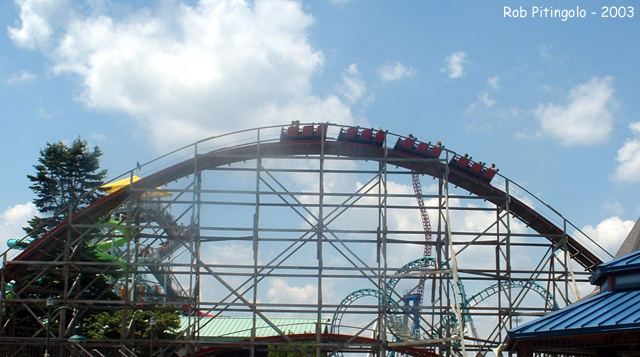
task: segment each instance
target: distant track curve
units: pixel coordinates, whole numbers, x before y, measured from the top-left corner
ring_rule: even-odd
[[[27,268],[27,262],[38,261],[66,238],[71,222],[75,225],[74,230],[79,230],[78,226],[95,224],[106,214],[130,198],[142,195],[145,189],[150,190],[203,170],[209,170],[221,166],[254,159],[259,156],[263,158],[280,158],[296,156],[315,155],[350,157],[356,160],[373,160],[401,167],[437,178],[444,178],[450,183],[478,196],[499,207],[507,209],[527,225],[562,249],[566,248],[571,257],[588,271],[593,271],[598,264],[602,263],[601,259],[572,237],[523,202],[486,182],[455,168],[440,160],[425,160],[421,157],[383,145],[379,146],[340,140],[336,137],[326,137],[320,140],[315,139],[286,141],[269,139],[199,154],[145,177],[134,183],[96,201],[89,206],[79,211],[34,242],[11,261],[7,262],[5,269],[9,276],[17,276]],[[448,149],[448,154],[456,154]],[[329,124],[333,126],[344,127],[339,125]],[[257,131],[266,128],[256,128]]]

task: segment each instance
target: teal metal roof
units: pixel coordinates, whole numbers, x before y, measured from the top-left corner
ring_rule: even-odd
[[[251,337],[251,329],[253,325],[253,319],[250,317],[199,317],[200,324],[200,328],[199,332],[200,338],[222,340],[229,340],[246,339]],[[316,323],[316,319],[286,318],[271,318],[269,321],[284,333],[289,334],[315,333]],[[278,332],[263,320],[257,317],[256,324],[256,337],[260,337],[279,336]],[[184,330],[188,327],[190,323],[195,323],[196,318],[183,316],[181,319],[181,329]]]

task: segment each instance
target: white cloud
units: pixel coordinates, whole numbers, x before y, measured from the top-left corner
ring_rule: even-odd
[[[471,113],[473,111],[477,108],[479,104],[481,104],[488,108],[492,107],[496,104],[495,100],[491,99],[488,92],[484,92],[484,93],[478,95],[478,101],[473,103],[468,107],[466,111],[467,113]]]
[[[406,67],[399,62],[397,62],[393,65],[385,65],[378,68],[378,72],[382,80],[386,82],[389,81],[399,80],[399,79],[415,77],[417,70],[412,67]]]
[[[478,101],[473,103],[467,108],[466,112],[469,113],[473,112],[479,105],[483,105],[483,106],[488,108],[493,107],[497,102],[489,97],[489,92],[485,92],[478,95]],[[499,76],[495,76],[488,79],[487,81],[491,88],[491,89],[495,90],[500,89]]]
[[[564,56],[553,54],[550,52],[548,47],[545,43],[539,46],[540,56],[540,58],[550,62],[561,63],[568,61],[568,56],[564,55]]]
[[[256,114],[266,122],[275,123],[280,123],[292,120],[322,122],[355,123],[351,108],[334,95],[331,95],[325,98],[310,96],[283,106],[278,106],[273,103],[266,105]]]
[[[487,107],[491,107],[497,103],[493,100],[489,98],[489,94],[486,92],[479,96],[480,101]]]
[[[308,40],[308,30],[314,21],[311,15],[304,12],[302,3],[290,0],[266,0],[253,3],[229,0],[199,2],[192,6],[178,1],[166,1],[160,8],[113,12],[120,16],[109,15],[109,2],[74,9],[65,1],[41,0],[15,0],[21,11],[20,22],[9,30],[10,36],[16,46],[39,50],[51,60],[54,73],[77,75],[82,83],[80,98],[86,106],[98,110],[122,112],[128,115],[150,134],[149,140],[162,150],[212,135],[245,127],[287,122],[296,118],[286,117],[295,108],[307,107],[306,112],[319,112],[307,106],[318,104],[323,108],[330,106],[344,112],[345,106],[332,97],[317,98],[312,95],[311,77],[323,66],[323,54],[311,46]],[[355,81],[349,83],[349,101],[362,95],[358,76],[351,77],[350,68],[344,76]],[[344,123],[351,123],[355,120],[349,115]],[[304,120],[317,121],[321,119],[310,117]]]
[[[599,78],[595,77],[585,83],[573,87],[569,93],[569,102],[564,106],[551,103],[541,104],[533,111],[535,116],[539,121],[543,131],[566,146],[577,145],[591,145],[606,142],[613,128],[613,116],[611,112],[615,105],[615,101],[613,96],[612,77]]]
[[[253,264],[253,250],[251,244],[240,244],[232,243],[230,244],[203,244],[201,257],[204,263],[214,265],[236,265],[235,270],[239,270],[238,266],[247,265],[249,266]],[[202,276],[201,289],[203,295],[213,299],[217,298],[221,299],[231,292],[212,276],[206,274]],[[219,278],[223,279],[225,283],[238,289],[246,281],[246,277],[234,275],[225,275],[229,270],[223,267],[216,268]],[[187,286],[189,282],[185,280],[181,282]],[[182,279],[186,278],[183,275]]]
[[[625,212],[623,205],[619,202],[613,201],[615,202],[608,202],[604,203],[604,210],[605,210],[611,214],[617,215],[621,215]]]
[[[208,264],[253,264],[253,252],[252,247],[248,245],[232,244],[227,245],[218,245],[214,247],[208,246],[204,261]]]
[[[366,93],[366,86],[365,82],[362,78],[356,64],[354,63],[349,66],[343,73],[342,78],[342,83],[339,85],[337,87],[338,92],[344,96],[348,101],[348,102],[353,104],[363,98]]]
[[[40,117],[44,119],[50,119],[57,115],[58,113],[59,112],[53,111],[51,111],[46,108],[42,107],[40,107],[38,111]]]
[[[317,300],[317,289],[316,285],[308,284],[302,287],[292,286],[282,279],[277,278],[270,281],[271,288],[268,290],[267,296],[270,302],[277,303],[292,303],[292,302],[304,304],[305,303],[315,303]]]
[[[10,84],[18,83],[23,82],[27,82],[32,81],[36,79],[36,75],[27,71],[21,71],[21,72],[14,75],[7,79],[7,83]]]
[[[441,68],[442,72],[448,75],[449,78],[455,79],[464,76],[464,65],[467,61],[467,53],[460,51],[458,51],[445,58],[445,66]]]
[[[97,133],[93,132],[90,135],[90,139],[91,137],[92,141],[102,141],[106,139],[107,138],[106,135],[102,133]]]
[[[28,226],[28,221],[36,215],[37,209],[33,203],[29,202],[30,203],[21,204],[8,208],[0,214],[0,251],[5,251],[8,247],[6,242],[10,239],[22,239],[26,234],[22,228]]]
[[[20,19],[21,27],[17,28],[9,27],[8,30],[9,37],[19,46],[32,50],[38,49],[43,50],[48,50],[52,40],[56,26],[60,25],[66,22],[70,13],[68,1],[64,0],[14,0],[20,9]]]
[[[500,89],[501,85],[500,84],[500,77],[496,75],[497,76],[492,77],[488,79],[488,82],[491,87],[491,88],[495,90]]]
[[[606,219],[601,222],[595,227],[588,225],[581,229],[585,234],[593,239],[609,252],[615,255],[616,252],[633,227],[635,222],[628,220],[624,221],[618,217],[614,216]]]
[[[630,127],[634,135],[633,139],[627,139],[621,148],[617,152],[616,160],[618,164],[613,175],[613,177],[616,181],[634,183],[640,182],[640,122],[630,123]]]

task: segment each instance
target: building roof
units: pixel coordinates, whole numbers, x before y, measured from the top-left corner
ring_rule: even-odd
[[[590,278],[590,282],[597,285],[605,281],[611,282],[605,291],[509,331],[508,335],[509,339],[515,340],[531,338],[543,338],[611,332],[619,332],[631,330],[640,331],[640,278],[640,250],[600,265]]]
[[[507,350],[518,351],[518,355],[529,355],[533,352],[540,353],[557,353],[585,355],[585,354],[600,353],[616,355],[625,351],[622,355],[637,355],[635,351],[638,339],[640,339],[640,251],[636,250],[597,267],[590,279],[591,284],[600,286],[600,293],[580,301],[509,331],[505,347]],[[638,240],[628,237],[626,243],[628,248]],[[637,223],[635,228],[640,227]]]
[[[200,324],[199,334],[201,338],[207,339],[226,340],[246,339],[251,337],[251,331],[254,320],[250,317],[198,317]],[[316,323],[316,319],[288,318],[270,318],[270,322],[283,332],[287,334],[294,334],[315,333]],[[279,336],[278,332],[263,320],[258,318],[256,321],[256,337],[260,337]],[[181,329],[183,330],[196,321],[196,317],[187,317],[183,316],[181,319]]]
[[[587,334],[640,329],[640,290],[621,290],[619,291],[608,291],[569,306],[509,331],[509,339],[543,338],[573,335],[583,335]]]
[[[634,252],[638,251],[640,248],[640,217],[636,222],[634,226],[626,238],[621,245],[621,246],[617,252],[615,258],[621,257]]]
[[[599,265],[590,278],[590,282],[593,284],[598,284],[605,277],[609,275],[615,275],[630,272],[640,272],[640,251],[636,251],[632,253],[615,259],[606,263]]]

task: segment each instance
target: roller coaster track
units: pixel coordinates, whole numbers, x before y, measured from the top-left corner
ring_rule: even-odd
[[[487,200],[497,206],[505,208],[534,230],[562,249],[566,249],[572,258],[588,271],[593,271],[598,264],[602,263],[601,259],[576,240],[536,211],[523,202],[492,185],[439,161],[433,160],[425,160],[418,156],[383,146],[381,147],[354,142],[342,141],[327,138],[323,140],[265,141],[217,150],[204,154],[198,154],[191,158],[159,171],[96,201],[89,206],[79,211],[58,225],[32,244],[6,265],[5,269],[9,276],[17,276],[26,269],[27,265],[19,262],[33,262],[41,259],[56,246],[62,244],[69,231],[71,222],[79,226],[96,224],[107,214],[130,198],[138,198],[145,192],[200,171],[253,159],[259,155],[264,158],[274,158],[309,155],[331,155],[384,162],[437,178],[445,178],[450,183]]]
[[[425,236],[425,244],[423,256],[432,256],[431,235],[431,225],[428,213],[423,200],[420,180],[420,176],[414,171],[412,171],[412,180],[414,191],[419,208]],[[420,279],[415,289],[419,297],[418,304],[422,306],[424,290],[424,285],[426,280],[426,276],[420,277]]]
[[[551,311],[557,310],[559,307],[557,302],[552,294],[542,286],[532,281],[518,281],[504,280],[489,286],[468,298],[464,304],[466,308],[471,308],[477,305],[483,301],[496,294],[507,289],[521,288],[530,290],[535,292],[545,300],[546,307]]]
[[[431,225],[429,217],[422,196],[422,191],[420,182],[420,178],[418,174],[412,171],[412,180],[414,191],[419,208],[420,206],[420,211],[425,237],[426,242],[431,242]],[[424,256],[432,256],[432,248],[430,244],[426,244],[424,250]]]
[[[172,254],[181,248],[185,237],[185,228],[178,225],[173,217],[162,211],[155,209],[145,209],[144,211],[149,220],[158,224],[161,230],[162,229],[169,239],[167,244],[161,249],[156,249],[157,254],[151,254],[152,261],[156,263],[170,258]],[[148,266],[149,271],[163,288],[168,296],[175,300],[180,300],[185,298],[185,293],[174,286],[173,282],[178,280],[171,275],[167,276],[167,271],[153,264]]]
[[[206,152],[196,145],[194,155],[180,160],[96,201],[92,204],[74,213],[43,236],[30,244],[14,258],[6,261],[0,274],[3,282],[18,278],[30,268],[39,269],[47,264],[37,265],[58,247],[67,247],[85,237],[90,237],[91,232],[101,225],[110,214],[127,204],[130,210],[143,200],[144,193],[194,174],[194,183],[202,171],[214,170],[246,161],[269,159],[308,158],[312,160],[327,157],[359,161],[378,161],[381,172],[385,167],[403,168],[417,175],[428,175],[440,180],[445,186],[454,185],[496,206],[496,212],[509,212],[552,244],[539,244],[550,251],[565,250],[568,257],[588,271],[593,271],[602,260],[568,233],[565,228],[557,226],[535,209],[510,194],[507,178],[504,190],[449,164],[449,158],[456,154],[446,149],[446,160],[429,158],[391,147],[382,142],[378,145],[358,141],[340,140],[340,136],[332,134],[320,137],[302,137],[289,140],[261,134],[266,131],[271,133],[282,128],[273,126],[245,131],[258,133],[251,140]],[[430,268],[433,264],[427,256],[406,266],[387,280],[388,289],[393,289],[403,273],[417,277],[416,272],[425,273],[421,269]],[[466,309],[465,303],[476,303],[502,289],[513,289],[516,285],[488,287],[484,294],[465,299],[463,289],[460,309]],[[176,222],[166,222],[156,217],[154,227],[144,227],[157,230],[163,235],[162,240],[171,236]],[[192,252],[192,264],[202,268],[204,273],[215,277],[222,284],[226,283],[212,269],[201,262],[197,252]],[[166,256],[189,243],[174,238],[169,248],[161,257]],[[382,299],[385,306],[397,305],[396,292],[388,290],[392,297],[385,293]],[[252,305],[242,292],[233,290],[231,296],[235,296],[239,304]],[[269,320],[254,304],[251,311],[258,318]],[[318,246],[322,246],[322,227],[319,221],[317,227]],[[197,234],[191,231],[190,244],[199,245]],[[54,263],[60,266],[74,265],[72,261],[58,260]],[[131,220],[124,227],[140,227],[138,223]],[[184,191],[195,192],[199,189],[195,184]],[[135,260],[126,263],[139,266],[145,263]],[[317,321],[321,321],[321,310],[325,311],[323,305],[317,314]],[[158,279],[166,272],[151,272]],[[342,128],[335,125],[326,125],[331,129]],[[370,269],[376,274],[380,271],[379,267]],[[522,286],[522,288],[537,289],[533,286]],[[286,339],[286,332],[277,332]],[[29,301],[35,305],[42,301]],[[194,305],[200,303],[196,296]],[[200,217],[198,212],[191,217]],[[362,294],[373,294],[362,290]],[[67,300],[72,302],[74,295]],[[233,288],[225,285],[229,291]],[[341,322],[341,317],[334,320]],[[198,228],[196,221],[194,230]],[[258,264],[254,257],[254,264]]]
[[[331,333],[339,333],[340,328],[342,324],[342,320],[344,313],[349,306],[359,299],[366,297],[375,297],[378,301],[379,305],[383,303],[380,294],[380,290],[371,288],[362,288],[354,291],[345,297],[340,303],[338,308],[334,314],[331,323]]]
[[[134,210],[133,215],[143,216],[145,221],[155,223],[157,226],[156,230],[162,230],[168,239],[162,249],[154,248],[149,246],[144,248],[145,253],[139,258],[140,262],[145,263],[151,263],[147,267],[150,274],[154,276],[159,285],[164,289],[166,297],[174,301],[184,300],[186,296],[185,292],[176,287],[174,283],[177,279],[165,269],[156,265],[172,256],[182,245],[181,240],[184,240],[185,234],[185,227],[179,226],[171,215],[164,212],[157,207],[147,207],[144,204]],[[124,214],[119,214],[121,221],[109,221],[105,223],[114,227],[109,229],[108,235],[116,240],[121,240],[125,242],[131,239],[135,236],[134,232],[125,233],[125,229],[123,228],[126,223],[122,221]],[[107,242],[99,244],[99,247],[104,247],[108,249],[99,249],[102,253],[112,256],[112,259],[120,259],[123,253]],[[155,204],[160,206],[160,200]],[[122,241],[119,246],[124,244]]]
[[[393,290],[402,275],[422,269],[433,268],[434,264],[433,259],[424,257],[417,259],[408,263],[395,273],[397,277],[390,280],[388,290],[383,294],[378,289],[366,288],[355,290],[344,298],[340,303],[333,316],[331,323],[331,333],[339,333],[344,315],[351,305],[361,298],[372,297],[378,299],[379,303],[387,308],[387,317],[391,333],[400,341],[414,338],[412,333],[405,324],[395,322],[392,317],[403,313],[402,307],[392,298]],[[534,292],[544,299],[546,308],[552,311],[559,309],[557,302],[551,293],[539,284],[531,281],[518,281],[504,280],[485,288],[467,298],[465,293],[464,286],[460,283],[462,317],[465,324],[469,325],[469,328],[474,328],[469,310],[492,296],[508,289],[526,289]],[[451,322],[449,328],[453,333],[456,328],[457,324],[454,314],[450,314],[446,320]],[[438,331],[441,325],[437,325],[433,330]]]
[[[379,289],[365,288],[356,290],[343,299],[334,313],[331,323],[331,333],[339,333],[341,324],[344,314],[350,306],[357,300],[366,297],[374,297],[379,300],[379,304],[385,308],[387,320],[390,329],[393,335],[399,340],[405,340],[414,334],[407,328],[406,324],[399,323],[395,317],[402,318],[405,313],[403,308],[398,301],[402,300],[402,296],[395,295],[395,287],[402,278],[410,274],[417,272],[424,272],[429,269],[434,269],[436,260],[432,257],[422,257],[407,263],[393,274],[386,287],[386,291],[382,294]],[[466,293],[461,283],[459,287],[460,295],[460,301],[467,302]],[[463,319],[469,318],[468,314],[463,314]],[[462,304],[463,312],[466,305]]]

